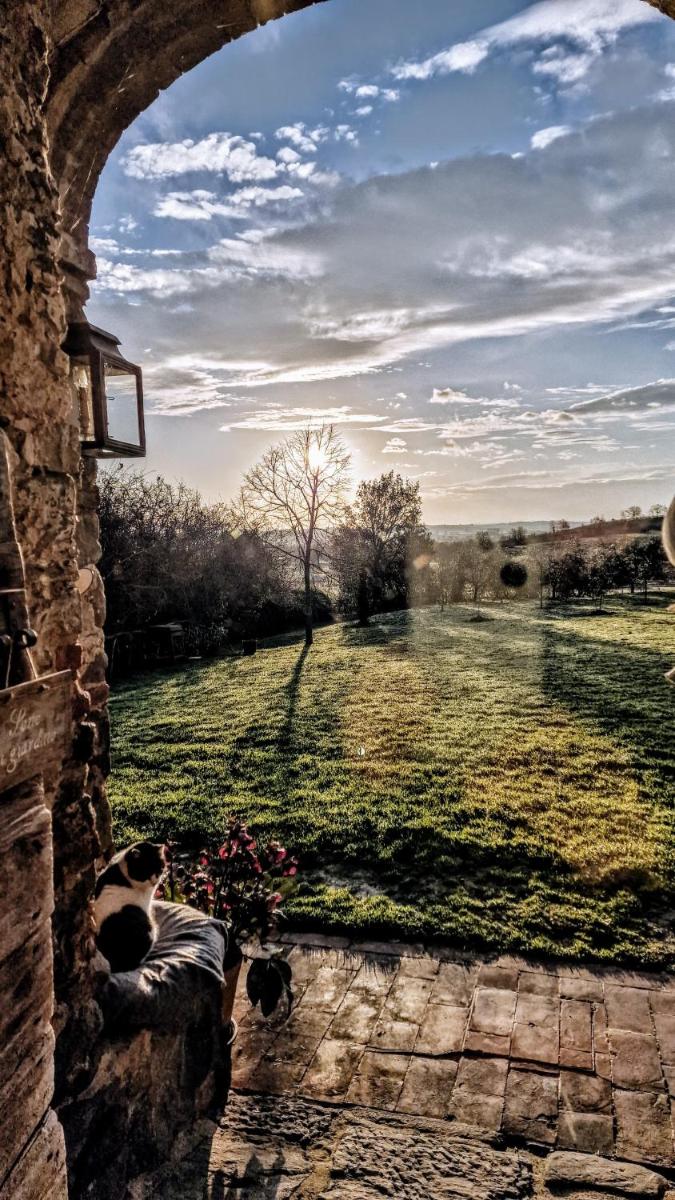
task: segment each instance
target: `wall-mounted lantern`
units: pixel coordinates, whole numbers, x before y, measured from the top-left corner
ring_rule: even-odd
[[[71,374],[83,455],[101,458],[140,457],[145,456],[145,436],[141,369],[123,358],[119,350],[119,339],[86,321],[70,324],[63,348],[71,360]]]

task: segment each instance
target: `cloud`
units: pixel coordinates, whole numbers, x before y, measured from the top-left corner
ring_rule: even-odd
[[[401,62],[392,69],[393,76],[401,81],[411,79],[426,80],[436,75],[442,75],[458,72],[469,74],[473,73],[481,62],[489,55],[489,45],[484,39],[475,41],[459,43],[424,60],[417,62],[413,61]]]
[[[200,189],[189,192],[171,192],[159,198],[152,214],[159,217],[187,220],[210,221],[215,215],[238,220],[247,219],[251,210],[286,204],[291,201],[303,198],[305,192],[286,183],[277,187],[269,188],[254,185],[239,189],[223,200],[219,200],[215,193]]]
[[[452,483],[434,489],[434,494],[441,496],[469,496],[479,493],[500,492],[504,490],[554,492],[570,490],[577,492],[584,488],[592,488],[595,495],[598,487],[610,485],[639,485],[649,482],[671,482],[675,467],[673,463],[645,468],[644,474],[622,464],[614,470],[593,471],[582,467],[576,467],[573,473],[544,470],[490,476],[483,480]]]
[[[675,232],[672,228],[672,197],[675,192],[675,122],[669,105],[653,105],[595,119],[580,129],[514,161],[509,155],[474,156],[353,184],[342,180],[310,210],[299,199],[295,224],[266,230],[263,241],[251,242],[252,232],[177,258],[174,263],[127,261],[110,250],[99,265],[98,291],[188,297],[196,312],[190,327],[176,331],[179,338],[196,338],[201,349],[211,351],[222,343],[224,329],[242,350],[241,360],[258,361],[263,345],[266,365],[227,380],[235,388],[348,379],[372,374],[462,343],[610,324],[671,303],[675,273]],[[262,194],[241,188],[253,213]],[[196,199],[197,206],[232,202],[238,191],[222,200]],[[194,193],[176,193],[184,204],[195,204]]]
[[[305,281],[320,275],[322,269],[320,257],[305,248],[280,245],[263,236],[259,238],[224,238],[216,242],[196,265],[192,256],[185,254],[186,264],[173,269],[137,266],[101,258],[97,262],[96,290],[114,292],[120,294],[145,292],[160,298],[194,293],[247,279],[284,278],[288,280]]]
[[[153,211],[154,216],[162,218],[171,218],[177,220],[192,220],[209,221],[215,216],[221,216],[233,219],[244,219],[248,214],[242,209],[238,209],[230,202],[219,201],[214,193],[200,189],[189,192],[171,192],[159,198]]]
[[[407,447],[407,443],[406,440],[399,437],[393,437],[387,441],[381,452],[383,454],[399,454],[405,451]]]
[[[96,255],[116,255],[123,253],[123,249],[115,239],[107,237],[103,238],[94,236],[89,237],[89,247]]]
[[[249,430],[268,432],[290,432],[301,429],[318,427],[327,423],[342,426],[362,425],[383,419],[373,414],[354,412],[348,405],[323,408],[313,408],[301,406],[290,408],[284,408],[278,404],[269,406],[220,428],[223,433],[232,429]]]
[[[318,126],[310,129],[304,122],[298,122],[292,125],[286,125],[277,129],[275,135],[278,140],[288,141],[300,151],[306,154],[315,154],[318,146],[328,138],[330,132],[327,126]]]
[[[584,386],[567,386],[547,387],[545,390],[547,394],[555,395],[561,397],[569,397],[574,398],[585,395],[596,395],[617,390],[616,386],[590,383]]]
[[[410,435],[417,433],[438,432],[445,428],[440,424],[427,421],[419,417],[411,417],[407,418],[402,418],[391,421],[381,427],[381,432]]]
[[[675,379],[661,379],[639,386],[615,391],[572,405],[572,411],[584,414],[605,413],[639,413],[651,408],[658,408],[675,405]]]
[[[534,134],[531,139],[531,146],[533,150],[543,150],[557,140],[570,134],[572,130],[570,126],[562,125],[557,125],[541,129]]]
[[[477,404],[484,403],[484,400],[472,398],[465,393],[449,387],[440,389],[434,388],[429,403],[439,405],[446,405],[458,403],[463,404]]]
[[[342,123],[337,125],[333,131],[333,136],[336,141],[343,141],[357,145],[358,143],[358,137],[356,132],[352,127],[345,123]]]
[[[675,83],[671,82],[675,79],[675,63],[667,63],[663,68],[664,75],[670,81],[668,85],[656,93],[655,99],[666,103],[675,99]]]
[[[287,146],[284,146],[277,151],[276,158],[281,162],[287,165],[302,162],[301,155],[291,147]]]
[[[403,61],[392,68],[392,74],[399,80],[415,79],[424,80],[456,72],[470,74],[493,53],[519,47],[538,49],[537,57],[532,60],[532,68],[536,73],[551,77],[563,85],[575,84],[586,74],[596,58],[626,30],[659,18],[659,14],[646,4],[641,5],[634,0],[541,0],[505,21],[482,30],[474,39],[454,45],[426,59]]]
[[[210,172],[226,175],[233,183],[254,182],[265,182],[275,178],[284,167],[271,158],[259,155],[256,144],[239,136],[224,132],[212,132],[196,142],[190,139],[172,143],[147,143],[134,146],[122,160],[122,169],[127,176],[138,179],[160,179],[193,172]]]
[[[362,84],[355,80],[343,79],[338,84],[338,89],[354,97],[358,100],[378,100],[388,103],[396,103],[400,98],[400,91],[394,88],[377,85],[372,83]]]

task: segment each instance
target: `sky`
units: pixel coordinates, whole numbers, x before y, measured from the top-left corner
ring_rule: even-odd
[[[148,444],[146,471],[189,482],[211,500],[233,498],[244,474],[266,448],[298,428],[333,421],[352,450],[355,482],[391,469],[419,481],[427,523],[455,523],[586,518],[671,500],[675,470],[675,24],[640,0],[475,0],[423,0],[411,21],[409,0],[331,0],[261,27],[216,54],[173,84],[123,135],[99,180],[89,233],[99,266],[87,318],[121,338],[124,355],[143,366]]]

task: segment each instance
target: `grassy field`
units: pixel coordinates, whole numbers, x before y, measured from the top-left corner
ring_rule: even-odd
[[[112,702],[114,763],[111,792],[118,845],[140,836],[202,838],[218,832],[228,811],[245,813],[259,831],[275,835],[301,854],[303,886],[288,911],[296,925],[448,940],[461,945],[650,964],[663,963],[674,950],[667,909],[674,908],[675,693],[662,676],[675,662],[675,618],[657,598],[650,606],[612,599],[607,616],[581,606],[542,613],[529,602],[483,608],[489,619],[478,623],[469,607],[396,613],[376,620],[368,630],[341,625],[320,630],[310,651],[296,641],[268,645],[254,657],[191,665],[171,675],[144,675],[115,693]]]

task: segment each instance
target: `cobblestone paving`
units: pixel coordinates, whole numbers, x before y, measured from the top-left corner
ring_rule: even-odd
[[[587,1152],[670,1171],[675,1168],[671,1103],[675,1088],[675,979],[671,977],[528,962],[520,959],[462,960],[440,952],[427,955],[421,946],[350,942],[307,935],[294,943],[288,957],[293,967],[296,1002],[290,1020],[274,1025],[249,1008],[242,989],[236,1002],[241,1031],[234,1049],[233,1088],[243,1092],[296,1096],[325,1105],[358,1106],[408,1117],[431,1118],[501,1136],[510,1144],[554,1150]]]
[[[233,1095],[224,1121],[186,1156],[178,1169],[174,1168],[156,1180],[152,1196],[162,1200],[289,1200],[381,1200],[386,1196],[402,1200],[526,1200],[533,1196],[534,1170],[528,1155],[516,1149],[500,1150],[488,1136],[477,1137],[451,1131],[445,1123],[352,1108],[324,1107],[299,1097]]]

